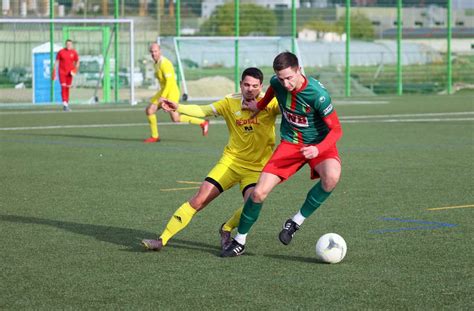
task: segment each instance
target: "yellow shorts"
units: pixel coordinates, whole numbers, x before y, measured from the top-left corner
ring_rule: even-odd
[[[240,186],[240,190],[243,194],[250,186],[255,186],[262,171],[255,171],[233,165],[229,165],[225,164],[222,158],[221,159],[208,174],[206,180],[216,186],[221,192],[225,191],[229,189],[239,182]]]
[[[167,97],[167,99],[168,99],[176,103],[179,103],[180,95],[179,91],[171,91]],[[161,103],[159,103],[159,99],[163,96],[161,96],[161,91],[158,92],[158,93],[153,96],[150,100],[150,103],[158,106],[158,109],[161,108]]]

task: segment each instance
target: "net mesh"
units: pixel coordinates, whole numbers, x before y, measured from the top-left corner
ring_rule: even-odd
[[[80,67],[70,90],[70,103],[75,104],[92,103],[97,99],[101,102],[130,102],[132,93],[131,88],[131,80],[134,75],[134,83],[138,85],[144,81],[139,74],[131,72],[131,57],[133,46],[130,42],[130,24],[126,22],[119,22],[115,24],[98,20],[87,23],[83,21],[63,21],[51,25],[47,20],[43,22],[33,21],[10,22],[3,20],[0,24],[0,48],[5,56],[0,58],[0,103],[61,103],[59,83],[54,83],[54,90],[54,100],[51,100],[51,80],[50,39],[54,41],[53,56],[53,62],[57,53],[64,45],[66,39],[71,39],[73,43],[73,48],[79,53]]]

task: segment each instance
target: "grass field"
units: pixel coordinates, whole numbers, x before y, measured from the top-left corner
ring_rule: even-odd
[[[266,201],[258,222],[249,234],[246,254],[237,258],[219,258],[218,227],[242,203],[238,188],[226,192],[204,210],[160,252],[144,252],[139,245],[140,239],[154,237],[161,232],[174,210],[192,195],[200,182],[219,158],[227,139],[227,131],[220,119],[212,120],[209,137],[202,138],[197,126],[170,124],[167,114],[158,113],[162,143],[146,145],[141,142],[149,133],[142,107],[114,106],[73,106],[73,113],[62,113],[58,107],[34,107],[0,108],[0,236],[0,309],[148,309],[273,310],[277,309],[342,310],[474,310],[473,294],[474,180],[474,105],[472,96],[407,96],[352,100],[336,99],[335,104],[343,124],[344,136],[339,144],[343,165],[342,179],[332,196],[303,226],[289,246],[282,246],[277,237],[283,222],[297,211],[311,185],[308,168],[304,168],[291,180],[275,189]],[[317,263],[313,249],[320,235],[335,231],[344,237],[348,245],[347,257],[339,265]]]

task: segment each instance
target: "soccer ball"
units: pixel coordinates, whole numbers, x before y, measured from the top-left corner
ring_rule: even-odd
[[[346,254],[347,250],[347,246],[345,240],[339,235],[335,233],[327,233],[320,237],[316,244],[316,254],[317,258],[323,262],[328,263],[338,263],[343,260]]]

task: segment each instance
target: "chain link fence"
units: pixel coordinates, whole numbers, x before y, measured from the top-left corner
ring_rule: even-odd
[[[140,69],[142,80],[138,88],[143,100],[155,91],[156,84],[153,80],[152,66],[148,53],[149,42],[177,37],[270,36],[296,38],[300,56],[306,73],[321,80],[334,95],[369,96],[388,94],[429,93],[449,93],[474,88],[474,3],[469,0],[328,0],[186,0],[0,0],[2,19],[18,18],[99,19],[126,18],[135,21],[135,37],[134,46],[136,67]],[[28,88],[28,71],[31,64],[31,48],[49,41],[48,29],[37,28],[25,29],[18,25],[12,29],[2,25],[0,29],[0,89],[11,88],[23,81]],[[190,59],[185,65],[193,67],[188,80],[218,72],[215,67],[195,66],[196,62]],[[93,52],[95,43],[99,46],[101,42],[93,37],[82,34],[76,40]],[[193,47],[196,55],[212,55],[215,51],[199,44]],[[254,54],[255,59],[263,58],[257,45]],[[235,62],[230,61],[221,66],[236,66]],[[351,23],[349,37],[347,21]],[[345,16],[350,8],[350,19]],[[175,60],[176,55],[166,55]],[[62,43],[58,34],[57,43]]]

